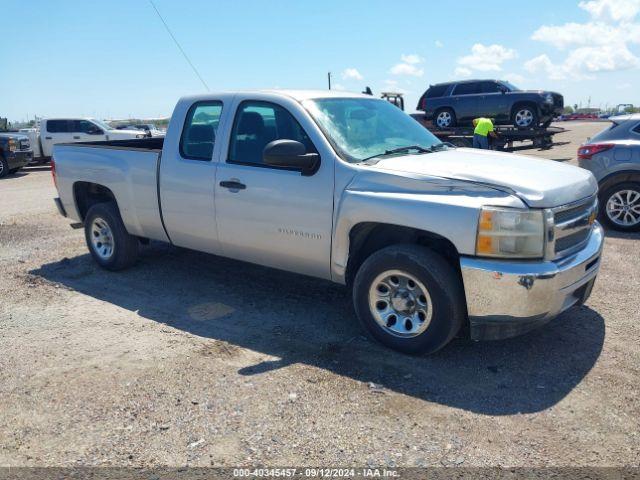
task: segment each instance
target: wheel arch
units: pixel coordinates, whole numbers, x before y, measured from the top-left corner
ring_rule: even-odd
[[[626,182],[640,182],[640,171],[630,170],[624,170],[611,173],[598,182],[599,188],[599,193],[604,193],[604,191],[613,186],[619,183]]]
[[[78,181],[73,184],[73,195],[75,206],[81,221],[83,222],[89,209],[95,204],[113,201],[119,210],[117,199],[109,188],[97,183],[82,181]]]
[[[450,240],[436,233],[415,228],[392,224],[376,222],[361,222],[353,226],[349,232],[349,244],[348,257],[345,278],[347,285],[351,286],[358,269],[369,256],[380,249],[397,244],[412,244],[425,246],[439,254],[458,272],[460,272],[460,255],[456,247]]]

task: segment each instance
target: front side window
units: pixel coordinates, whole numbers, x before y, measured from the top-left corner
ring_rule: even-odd
[[[341,157],[348,162],[356,163],[398,148],[417,146],[424,149],[440,146],[444,147],[442,142],[411,117],[390,103],[382,100],[363,98],[322,98],[324,99],[306,100],[303,104],[318,124]]]
[[[462,83],[457,85],[453,93],[455,95],[466,95],[475,94],[479,93],[479,84],[475,82],[471,82],[467,83]]]
[[[183,158],[209,161],[212,157],[216,132],[219,124],[223,106],[222,102],[216,101],[210,102],[199,102],[193,105],[188,111],[182,133],[180,144],[180,153]]]
[[[501,85],[496,82],[487,81],[483,82],[482,82],[480,87],[481,93],[497,93],[502,92],[502,88]]]
[[[635,126],[632,130],[634,133],[639,134],[640,134],[640,122],[639,124]]]
[[[263,165],[263,152],[266,145],[272,141],[281,139],[294,140],[303,144],[306,148],[307,153],[317,152],[314,146],[304,130],[291,114],[284,108],[273,103],[257,101],[245,101],[239,107],[234,122],[229,150],[228,163],[234,163],[256,165]]]
[[[92,122],[85,120],[73,120],[73,132],[76,132],[90,134],[99,134],[103,133],[97,125]]]

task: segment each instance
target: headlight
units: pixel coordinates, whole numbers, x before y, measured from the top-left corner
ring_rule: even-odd
[[[524,210],[496,207],[483,207],[480,212],[476,245],[476,254],[480,256],[526,258],[542,258],[544,250],[544,219],[542,210]]]
[[[544,94],[544,99],[545,103],[553,104],[554,103],[554,99],[552,94],[546,94],[545,96]]]
[[[136,138],[141,139],[139,138],[143,138],[146,136],[143,134],[140,134],[136,135]]]
[[[8,145],[9,151],[13,152],[17,150],[18,150],[18,144],[15,139],[11,138],[10,140],[9,138]]]

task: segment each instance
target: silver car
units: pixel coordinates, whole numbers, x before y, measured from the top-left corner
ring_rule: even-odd
[[[640,231],[640,114],[611,117],[611,125],[579,148],[578,153],[579,165],[593,173],[599,183],[600,216],[603,222],[612,228],[624,231]]]

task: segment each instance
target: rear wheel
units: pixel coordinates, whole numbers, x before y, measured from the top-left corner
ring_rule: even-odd
[[[451,109],[448,108],[437,111],[435,117],[435,123],[438,128],[443,129],[449,128],[455,126],[457,121],[455,114]]]
[[[94,204],[89,210],[84,221],[86,243],[94,260],[102,267],[109,270],[119,270],[129,267],[136,262],[138,254],[138,239],[127,232],[122,220],[115,202]]]
[[[533,107],[528,105],[519,106],[514,109],[512,115],[512,124],[517,128],[527,128],[536,127],[538,124],[538,117],[536,109]]]
[[[603,192],[600,197],[600,203],[601,207],[600,216],[604,223],[612,228],[623,231],[640,231],[640,183],[636,182],[623,182],[618,184],[614,185]]]
[[[8,164],[4,157],[0,154],[0,178],[6,177],[10,173]]]
[[[360,266],[354,282],[353,299],[358,317],[369,334],[387,347],[409,354],[422,354],[433,353],[446,345],[460,329],[465,317],[465,303],[462,285],[458,274],[442,257],[427,248],[416,245],[397,245],[384,248],[374,253]]]

